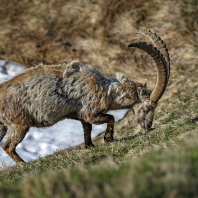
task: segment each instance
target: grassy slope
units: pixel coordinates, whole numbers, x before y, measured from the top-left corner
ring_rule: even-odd
[[[157,111],[155,121],[155,129],[147,133],[136,127],[136,124],[132,122],[118,130],[116,134],[117,139],[113,143],[109,144],[100,143],[95,149],[87,150],[76,148],[57,152],[53,155],[45,157],[29,163],[12,167],[4,167],[0,174],[1,185],[0,186],[0,194],[2,198],[4,195],[17,197],[73,197],[77,196],[82,197],[129,197],[131,194],[134,197],[192,197],[197,195],[197,190],[198,182],[197,178],[198,174],[197,168],[198,162],[198,157],[197,124],[189,121],[189,115],[198,115],[198,110],[197,105],[192,98],[198,97],[198,85],[193,93],[189,89],[181,94],[180,97],[174,97],[170,100],[165,100]],[[135,134],[130,137],[129,134]]]
[[[10,36],[9,31],[13,31],[14,24],[9,21],[9,17],[1,16],[0,25],[6,29],[0,31],[1,45],[0,54],[10,60],[12,56],[4,48],[8,49],[13,44],[23,55],[25,50],[28,56],[37,57],[47,62],[79,57],[85,62],[84,55],[90,63],[94,62],[104,67],[95,66],[110,76],[118,67],[125,72],[125,67],[133,61],[134,65],[140,65],[140,70],[133,70],[126,73],[134,77],[147,78],[152,83],[153,77],[148,77],[143,62],[148,61],[147,67],[151,69],[153,64],[148,57],[133,51],[133,57],[129,60],[130,52],[122,51],[123,43],[130,40],[132,31],[139,27],[153,27],[166,42],[170,51],[172,63],[171,79],[165,97],[160,101],[156,112],[154,124],[155,129],[147,133],[138,127],[130,113],[123,122],[116,124],[115,142],[108,144],[104,144],[101,136],[96,140],[97,148],[86,150],[79,147],[57,152],[53,155],[25,164],[12,167],[3,166],[0,175],[0,197],[197,197],[198,182],[197,178],[198,174],[197,168],[198,160],[197,122],[190,122],[193,118],[198,117],[198,90],[197,79],[198,73],[196,56],[197,52],[197,36],[196,32],[197,26],[196,15],[197,1],[167,1],[163,3],[156,1],[136,3],[136,1],[122,2],[113,0],[99,5],[91,1],[83,1],[86,10],[82,15],[86,31],[84,31],[83,25],[79,26],[80,22],[67,19],[64,25],[73,24],[67,35],[72,42],[79,41],[78,46],[73,45],[72,49],[66,46],[65,51],[61,48],[60,39],[65,39],[64,35],[66,30],[54,19],[45,17],[45,21],[40,20],[44,28],[51,28],[46,37],[42,39],[42,33],[35,34],[35,38],[29,39],[25,32],[22,39],[20,33],[14,34],[15,43],[8,43]],[[57,12],[53,9],[53,5],[42,1],[40,12],[34,15],[33,26],[24,28],[24,32],[33,29],[37,24],[35,19],[41,12],[48,5],[51,9],[51,17],[55,16]],[[97,21],[95,25],[99,30],[86,26],[88,19],[86,13],[90,13],[92,17],[99,13],[100,20],[105,19],[102,24]],[[17,11],[22,5],[26,15],[20,14],[16,17],[23,19],[28,13],[25,9],[32,11],[32,4],[38,5],[38,1],[24,1],[24,4],[15,5]],[[32,52],[29,46],[35,46],[40,40],[42,47],[36,47]],[[75,1],[75,5],[79,10],[82,1]],[[10,11],[11,19],[19,12]],[[55,37],[55,28],[59,29],[59,35]],[[86,48],[87,44],[82,44],[83,41],[87,41],[91,48]],[[104,54],[101,42],[108,51]],[[45,51],[46,45],[50,45],[49,50]],[[71,16],[75,16],[75,11],[71,11]],[[64,21],[60,14],[60,24]],[[49,39],[54,36],[52,44]],[[90,12],[89,3],[93,6]],[[35,14],[40,9],[34,9]],[[104,69],[109,64],[110,69]],[[106,10],[108,6],[112,9]],[[66,52],[68,57],[64,58]],[[128,8],[133,5],[133,9]],[[81,48],[79,42],[83,47]]]

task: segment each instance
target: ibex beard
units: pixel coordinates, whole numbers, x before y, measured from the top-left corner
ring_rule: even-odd
[[[127,108],[132,109],[135,115],[135,118],[142,128],[147,130],[151,128],[153,120],[155,108],[158,101],[164,92],[168,82],[170,71],[170,61],[168,51],[163,41],[154,33],[148,30],[139,30],[137,33],[143,34],[151,39],[155,46],[142,42],[136,42],[130,43],[128,47],[136,47],[142,49],[150,55],[156,63],[157,69],[157,82],[153,91],[147,89],[147,85],[135,82],[130,80],[121,73],[116,73],[116,78],[106,78],[92,66],[88,65],[81,65],[78,61],[74,60],[70,64],[54,65],[43,65],[31,68],[19,75],[1,84],[0,85],[0,141],[2,140],[8,129],[9,133],[7,139],[2,147],[9,156],[17,163],[25,161],[16,153],[16,147],[24,138],[30,127],[47,127],[52,125],[65,118],[73,119],[81,121],[84,131],[84,135],[85,147],[94,147],[91,138],[92,124],[100,124],[107,123],[107,128],[104,137],[105,142],[109,142],[113,140],[114,126],[115,121],[113,116],[106,113],[110,110],[122,109]]]

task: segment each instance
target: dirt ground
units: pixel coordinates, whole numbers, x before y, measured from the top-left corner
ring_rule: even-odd
[[[103,74],[107,76],[113,76],[116,71],[122,72],[134,81],[147,82],[152,89],[155,84],[156,76],[156,70],[155,65],[151,58],[144,52],[138,49],[128,49],[126,45],[135,39],[148,41],[144,36],[137,36],[132,33],[139,28],[147,28],[158,34],[165,42],[169,50],[171,61],[171,75],[168,87],[162,99],[170,97],[174,94],[178,94],[178,90],[182,89],[183,83],[188,83],[193,85],[197,83],[197,77],[193,75],[198,69],[198,58],[197,54],[198,48],[198,0],[169,0],[165,1],[161,0],[102,0],[100,1],[92,0],[21,0],[0,0],[0,59],[13,60],[19,61],[29,66],[35,65],[41,62],[50,64],[67,63],[77,58],[80,62],[93,65]]]

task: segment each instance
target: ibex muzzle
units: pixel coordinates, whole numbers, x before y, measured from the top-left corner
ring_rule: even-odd
[[[8,129],[9,131],[8,137],[2,147],[5,151],[16,163],[24,162],[16,152],[16,147],[24,138],[30,127],[48,127],[65,118],[73,119],[81,121],[84,131],[84,135],[85,147],[94,147],[91,138],[92,124],[100,124],[107,123],[107,127],[104,138],[106,142],[113,141],[114,125],[114,117],[106,113],[110,110],[129,108],[134,111],[136,120],[144,129],[148,130],[152,125],[156,104],[164,92],[168,82],[170,70],[170,64],[168,51],[163,41],[155,34],[147,30],[140,30],[139,33],[149,37],[154,43],[155,47],[144,42],[132,42],[128,47],[136,47],[141,49],[148,53],[155,61],[157,68],[157,82],[153,91],[148,90],[146,84],[138,83],[130,80],[121,73],[116,73],[116,78],[106,78],[92,66],[88,65],[82,65],[77,61],[73,61],[69,64],[55,65],[43,65],[31,68],[19,75],[1,84],[0,85],[0,140],[2,140]]]

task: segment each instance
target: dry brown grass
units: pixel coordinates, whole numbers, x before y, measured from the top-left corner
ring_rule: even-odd
[[[126,74],[136,81],[147,81],[152,87],[155,82],[155,71],[152,60],[145,54],[137,50],[130,50],[125,46],[133,39],[141,38],[133,35],[133,33],[137,28],[148,28],[158,33],[165,41],[169,49],[172,65],[170,89],[174,89],[174,85],[180,81],[184,75],[188,79],[188,75],[196,69],[197,59],[197,17],[196,13],[192,7],[194,1],[173,1],[169,0],[165,2],[161,0],[144,1],[146,0],[136,1],[132,0],[126,1],[111,0],[98,2],[93,0],[58,1],[52,0],[48,1],[40,0],[30,0],[18,1],[15,0],[11,1],[4,1],[1,14],[0,27],[0,58],[11,59],[16,59],[16,54],[35,59],[29,63],[37,64],[41,61],[48,63],[56,63],[69,62],[73,59],[78,59],[84,63],[89,63],[94,65],[103,73],[107,75],[113,75],[115,71],[120,71]]]

